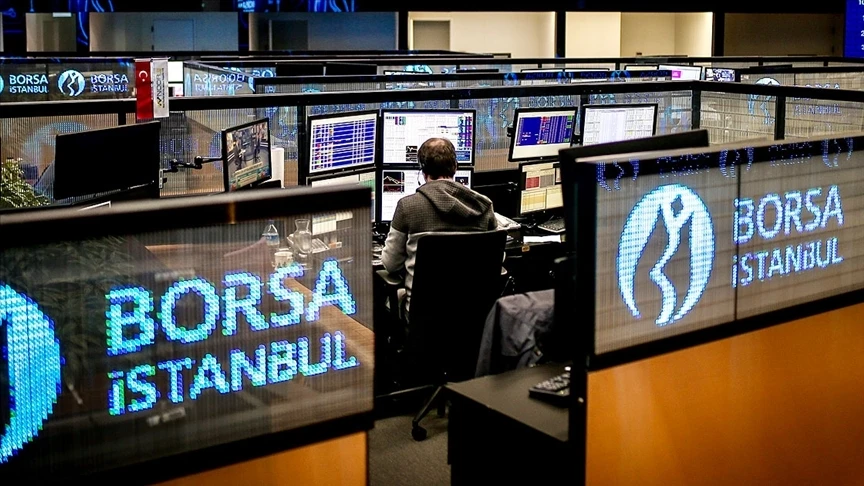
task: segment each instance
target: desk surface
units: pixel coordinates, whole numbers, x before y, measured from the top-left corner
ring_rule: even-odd
[[[535,384],[564,372],[564,364],[550,364],[529,368],[525,368],[500,374],[483,377],[464,382],[447,385],[448,391],[463,398],[471,400],[562,442],[566,442],[568,438],[568,409],[560,407],[529,397],[529,388]]]

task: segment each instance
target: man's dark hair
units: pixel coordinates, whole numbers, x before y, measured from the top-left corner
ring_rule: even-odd
[[[442,138],[431,138],[424,142],[420,147],[417,154],[418,160],[425,175],[431,178],[453,177],[457,169],[457,162],[455,149],[453,145],[449,140]]]

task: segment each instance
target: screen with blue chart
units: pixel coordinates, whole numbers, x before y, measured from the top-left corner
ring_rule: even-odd
[[[343,116],[310,119],[310,149],[308,173],[312,174],[333,170],[367,166],[375,163],[376,132],[377,128],[377,112],[347,114]]]
[[[845,42],[844,57],[864,57],[864,0],[846,0],[846,11]]]
[[[547,110],[537,111],[520,111],[516,113],[515,130],[511,147],[510,160],[525,160],[552,157],[557,157],[559,150],[570,147],[576,121],[576,108],[551,111]]]

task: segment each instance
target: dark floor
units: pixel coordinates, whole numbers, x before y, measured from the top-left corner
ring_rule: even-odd
[[[374,429],[369,433],[370,443],[369,448],[370,486],[448,486],[450,482],[450,468],[447,462],[447,418],[441,418],[433,411],[422,422],[423,426],[428,432],[428,436],[424,441],[418,442],[414,441],[411,435],[411,415],[401,415],[376,421]]]

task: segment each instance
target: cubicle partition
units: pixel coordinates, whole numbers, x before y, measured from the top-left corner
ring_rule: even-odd
[[[70,58],[62,59],[40,58],[0,58],[0,103],[43,101],[59,101],[132,98],[134,91],[134,60],[130,58]]]
[[[261,468],[315,478],[318,484],[366,484],[366,431],[372,426],[374,358],[369,188],[330,188],[289,191],[254,191],[208,197],[116,204],[110,209],[36,211],[0,216],[0,339],[4,352],[0,389],[0,415],[6,425],[0,446],[0,477],[24,478],[37,484],[85,480],[101,485],[121,477],[135,484],[148,484],[309,445],[315,449],[299,455],[282,454]],[[289,258],[289,235],[314,226],[326,220],[332,248]],[[279,246],[273,247],[260,236],[271,225],[279,232]],[[316,453],[328,456],[327,472],[303,459]],[[350,434],[360,435],[340,445],[312,444]]]
[[[864,92],[797,87],[679,81],[665,82],[528,85],[474,88],[455,88],[233,96],[189,97],[172,99],[170,116],[162,122],[162,162],[172,159],[190,161],[198,156],[221,156],[220,130],[266,116],[270,121],[272,145],[285,149],[285,177],[288,185],[297,184],[298,162],[302,156],[306,116],[383,108],[417,109],[442,108],[465,108],[477,110],[477,172],[516,167],[506,159],[509,142],[506,129],[512,125],[514,109],[521,107],[571,107],[599,103],[659,103],[658,134],[674,133],[695,128],[708,128],[713,144],[761,138],[796,138],[864,129]],[[54,135],[135,122],[135,106],[132,100],[54,103],[18,103],[6,105],[0,111],[0,157],[19,159],[29,182],[39,187],[39,180],[54,159]],[[221,164],[217,162],[200,169],[167,174],[163,197],[222,191]],[[837,106],[831,113],[813,114],[807,106]],[[82,154],[82,171],[86,164],[86,154]],[[762,97],[759,103],[751,102],[754,96]]]
[[[577,457],[573,464],[577,484],[859,484],[864,453],[864,369],[860,365],[864,342],[864,134],[857,134],[669,152],[656,152],[577,160],[562,150],[562,171],[568,242],[573,256],[561,265],[563,277],[556,298],[556,323],[574,342],[574,363],[571,374],[570,442]]]

